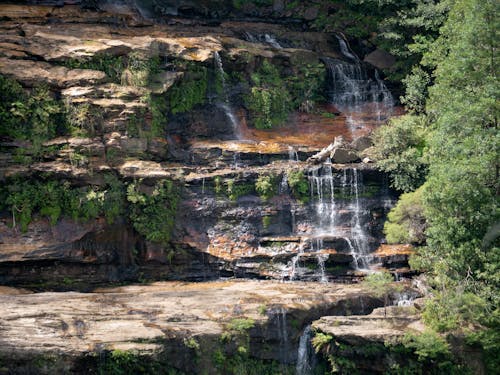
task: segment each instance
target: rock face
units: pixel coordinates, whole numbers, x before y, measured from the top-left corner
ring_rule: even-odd
[[[235,373],[229,366],[235,358],[279,366],[283,373],[297,362],[300,337],[308,323],[325,315],[365,314],[382,303],[355,284],[344,286],[334,282],[358,283],[369,269],[386,268],[399,277],[412,275],[406,265],[411,249],[381,247],[384,219],[396,196],[387,186],[385,176],[367,164],[358,163],[371,140],[364,136],[381,123],[381,115],[372,111],[379,103],[367,98],[355,112],[351,107],[305,101],[289,115],[283,128],[256,129],[244,98],[264,62],[275,66],[283,80],[309,69],[317,69],[325,98],[339,94],[333,78],[340,69],[350,81],[362,74],[362,84],[385,87],[372,70],[353,63],[336,37],[306,30],[328,8],[297,5],[296,13],[290,13],[282,0],[266,6],[209,0],[205,1],[139,1],[129,2],[79,1],[33,2],[41,6],[0,5],[0,75],[16,80],[28,94],[45,86],[63,118],[52,133],[41,140],[26,133],[22,138],[2,128],[0,140],[0,196],[11,194],[0,211],[0,284],[27,289],[0,288],[1,309],[0,372],[27,373],[103,373],[119,349],[188,373]],[[157,283],[113,289],[95,289],[112,283],[157,281],[176,280],[184,283]],[[16,195],[21,184],[43,187],[42,197]],[[256,22],[257,18],[288,20],[297,15],[303,24],[273,24]],[[393,106],[389,92],[384,88],[384,105]],[[220,278],[239,278],[248,280],[224,282]],[[215,354],[232,360],[214,362]],[[19,214],[28,206],[29,220]]]
[[[329,336],[331,341],[321,348],[321,354],[326,357],[330,355],[336,358],[340,357],[353,364],[351,369],[362,373],[381,374],[386,372],[395,362],[405,360],[389,353],[384,344],[397,345],[405,334],[410,331],[416,333],[424,331],[424,327],[417,312],[414,307],[406,307],[391,306],[375,309],[370,315],[345,317],[333,316],[326,316],[314,322],[311,326],[318,331]]]
[[[218,348],[225,355],[230,355],[239,339],[233,327],[236,322],[252,322],[241,334],[248,335],[249,356],[264,360],[277,360],[283,363],[295,363],[300,330],[312,320],[326,314],[343,314],[348,307],[352,313],[366,313],[381,302],[372,299],[360,288],[332,284],[327,286],[304,283],[287,284],[271,282],[243,281],[228,281],[195,284],[173,283],[157,283],[146,286],[133,286],[98,290],[93,293],[82,294],[78,293],[0,294],[1,306],[2,344],[0,348],[0,359],[9,358],[8,362],[2,362],[8,371],[17,371],[35,358],[49,358],[52,353],[58,353],[57,359],[37,368],[37,373],[50,373],[55,370],[67,373],[86,373],[99,364],[98,359],[108,351],[119,349],[133,351],[154,359],[162,355],[168,355],[170,366],[187,373],[219,373],[213,361],[212,351],[206,352],[202,350]],[[197,362],[186,360],[194,354],[205,366],[197,366]],[[89,367],[79,369],[79,365],[85,358]],[[188,343],[203,343],[203,348],[190,345]],[[283,343],[283,331],[288,340]],[[224,334],[230,338],[222,341]]]
[[[32,180],[49,179],[62,180],[74,189],[92,185],[95,189],[106,189],[106,177],[115,176],[126,186],[136,181],[147,194],[158,180],[173,180],[181,192],[171,238],[166,245],[149,241],[138,233],[128,219],[122,218],[111,225],[101,218],[85,223],[65,217],[51,227],[47,218],[35,214],[25,234],[14,225],[11,212],[4,211],[0,219],[0,279],[2,283],[28,286],[38,289],[74,289],[89,290],[102,283],[140,279],[204,280],[227,276],[298,280],[357,280],[362,274],[360,270],[382,239],[383,220],[394,194],[386,188],[382,174],[360,164],[348,164],[359,160],[358,153],[366,142],[360,141],[351,147],[347,141],[353,137],[346,116],[328,106],[324,108],[326,115],[293,113],[286,128],[264,131],[247,126],[246,109],[236,100],[221,103],[216,90],[208,90],[217,83],[221,68],[227,74],[252,74],[261,59],[272,61],[289,74],[301,64],[321,64],[321,57],[342,58],[338,43],[325,34],[299,31],[278,25],[228,21],[220,25],[193,21],[201,13],[208,18],[221,18],[224,14],[210,15],[211,1],[193,6],[194,2],[157,2],[158,15],[174,13],[182,15],[184,21],[172,20],[171,24],[158,24],[140,17],[133,8],[113,7],[107,2],[95,2],[101,12],[83,1],[84,11],[73,5],[56,8],[50,6],[30,7],[1,4],[0,73],[17,80],[27,89],[47,83],[55,98],[59,98],[69,110],[68,115],[83,133],[48,140],[43,143],[42,156],[29,163],[18,163],[16,155],[31,147],[29,142],[2,140],[3,153],[0,162],[0,176],[11,180],[17,176]],[[208,71],[206,101],[189,110],[169,114],[170,92],[191,73],[182,67],[194,65]],[[121,64],[152,57],[159,59],[155,73],[146,79],[136,74],[130,66],[117,76]],[[316,166],[302,162],[336,138],[338,142],[320,152]],[[243,83],[224,88],[228,98],[241,96]],[[257,186],[266,178],[272,183],[267,193],[259,192]],[[313,20],[319,8],[303,9],[304,17]],[[332,167],[321,166],[329,157],[336,164]],[[229,19],[236,12],[227,1]],[[275,3],[275,12],[283,12],[281,4]],[[353,230],[353,224],[362,227],[361,231]],[[134,2],[145,10],[148,5]]]

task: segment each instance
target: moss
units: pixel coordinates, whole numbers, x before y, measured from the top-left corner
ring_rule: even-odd
[[[281,78],[278,69],[265,59],[259,70],[251,76],[253,87],[251,87],[249,94],[244,97],[246,107],[249,109],[250,118],[255,127],[259,129],[263,129],[270,128],[282,125],[287,118],[292,106],[292,99],[285,85],[285,81]]]
[[[170,112],[174,114],[190,111],[192,109],[196,106],[206,102],[206,95],[208,84],[208,69],[204,67],[194,64],[188,64],[185,68],[186,70],[182,79],[169,89],[167,93]]]
[[[121,82],[121,77],[126,65],[126,60],[124,56],[115,56],[108,54],[96,54],[89,58],[85,59],[70,59],[63,62],[63,65],[71,69],[89,69],[103,71],[109,77],[112,82],[119,83]]]
[[[225,188],[225,192],[228,197],[231,201],[236,201],[240,197],[251,193],[255,191],[254,184],[250,183],[236,183],[234,179],[228,179],[224,181]],[[217,184],[216,187],[217,190]]]

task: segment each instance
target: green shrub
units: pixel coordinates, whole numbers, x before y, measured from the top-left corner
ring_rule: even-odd
[[[139,189],[140,181],[129,184],[127,188],[127,199],[130,204],[129,211],[129,217],[135,229],[149,241],[158,242],[167,245],[174,227],[178,201],[178,189],[171,180],[162,180],[156,184],[151,194],[142,193]]]
[[[376,159],[378,168],[390,174],[391,182],[391,186],[398,190],[405,192],[410,192],[422,185],[426,178],[428,163],[425,156],[427,130],[425,118],[408,115],[406,115],[391,120],[388,124],[377,129],[374,133],[374,143],[375,151],[374,155]]]
[[[389,243],[410,243],[421,244],[425,242],[425,233],[426,222],[423,210],[422,197],[422,187],[411,193],[402,194],[399,199],[395,207],[392,208],[388,215],[388,220],[384,225],[384,232]]]
[[[228,197],[231,201],[235,201],[240,197],[248,194],[254,191],[254,186],[253,184],[245,183],[236,183],[234,179],[228,179],[224,181],[224,183],[226,187],[226,193]]]
[[[19,225],[24,233],[27,229],[29,224],[36,213],[49,218],[52,225],[55,225],[61,216],[66,216],[76,220],[88,221],[104,215],[110,224],[124,212],[124,191],[122,183],[115,177],[110,175],[105,177],[106,184],[105,189],[91,186],[82,188],[72,187],[69,183],[55,180],[44,181],[30,180],[32,181],[11,180],[2,193],[5,198],[5,207],[11,211],[14,226]]]
[[[74,104],[67,102],[66,105],[67,120],[72,134],[76,136],[94,136],[101,128],[103,117],[101,109],[94,107],[92,107],[90,103]]]
[[[289,76],[286,80],[286,85],[292,98],[292,106],[302,112],[310,112],[314,110],[317,102],[325,102],[325,95],[324,95],[326,71],[324,64],[301,64],[296,69],[293,75]],[[331,118],[332,113],[324,113],[326,116]]]
[[[260,175],[257,179],[255,183],[255,190],[263,200],[267,200],[272,197],[277,193],[277,180],[276,176],[270,175]]]
[[[321,332],[316,332],[313,337],[311,341],[313,347],[316,353],[319,353],[322,349],[324,347],[330,343],[333,339],[333,338],[330,334],[326,334]]]
[[[204,67],[193,64],[187,65],[187,67],[183,77],[173,86],[167,92],[169,102],[170,112],[173,114],[190,111],[195,106],[206,102],[206,95],[208,84],[208,69]]]
[[[265,60],[258,71],[251,76],[253,87],[251,87],[249,94],[244,97],[245,103],[249,111],[250,118],[256,128],[261,129],[271,128],[282,124],[288,117],[288,115],[293,106],[292,99],[285,85],[285,81],[280,76],[278,69],[266,60]]]
[[[304,174],[302,170],[291,170],[287,172],[288,178],[288,184],[295,198],[304,203],[307,203],[309,200],[309,184],[307,179]]]
[[[407,348],[413,351],[417,356],[419,361],[423,362],[430,360],[435,360],[441,358],[446,358],[451,356],[449,345],[443,337],[431,330],[427,330],[419,334],[408,333],[403,337],[402,344]]]

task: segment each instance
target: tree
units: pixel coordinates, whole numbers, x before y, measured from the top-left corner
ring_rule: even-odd
[[[427,161],[424,154],[426,146],[426,138],[428,131],[425,117],[421,116],[406,115],[401,117],[393,119],[388,124],[377,129],[373,136],[375,148],[374,156],[377,162],[377,167],[385,172],[389,173],[391,178],[391,186],[398,190],[405,192],[409,192],[414,190],[420,186],[425,180],[427,172]]]

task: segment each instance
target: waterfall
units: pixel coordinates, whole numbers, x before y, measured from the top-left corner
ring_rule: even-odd
[[[318,265],[320,272],[319,281],[323,283],[327,283],[328,281],[328,277],[326,276],[325,267],[325,262],[328,258],[328,254],[317,254],[316,257],[317,257]]]
[[[369,77],[368,73],[358,61],[356,57],[350,53],[343,39],[339,39],[342,53],[356,63],[350,63],[335,59],[327,58],[323,59],[327,67],[330,83],[330,101],[342,112],[346,115],[347,121],[355,122],[351,125],[364,125],[355,123],[356,121],[353,117],[354,114],[364,112],[369,113],[378,124],[388,119],[392,113],[394,105],[394,99],[382,80],[381,80],[377,71],[375,71],[374,77]]]
[[[366,233],[363,228],[361,224],[361,216],[364,212],[362,205],[360,203],[359,195],[360,179],[360,175],[357,169],[355,167],[352,171],[352,179],[350,184],[352,191],[350,192],[354,193],[353,222],[351,228],[351,235],[355,243],[357,251],[358,259],[361,260],[357,262],[359,268],[361,262],[361,264],[361,268],[365,269],[369,268],[366,258],[369,252],[368,245],[368,241]]]
[[[276,49],[281,49],[283,48],[276,38],[276,37],[271,34],[266,33],[264,34],[260,34],[256,36],[247,31],[245,31],[244,33],[243,31],[243,36],[246,41],[253,43],[265,43]]]
[[[222,90],[222,97],[223,101],[217,103],[217,106],[223,110],[226,116],[229,120],[231,124],[233,131],[234,136],[239,140],[242,137],[239,122],[234,112],[229,103],[227,88],[225,78],[225,74],[221,58],[218,52],[216,50],[214,53],[214,61],[218,76],[221,82]]]
[[[284,171],[283,174],[282,179],[279,186],[279,194],[287,194],[289,190],[288,178],[288,174],[287,171]]]
[[[360,196],[363,190],[362,174],[356,168],[344,169],[341,175],[333,175],[331,163],[326,163],[319,168],[312,170],[308,176],[309,180],[314,221],[314,230],[311,243],[313,250],[318,251],[325,248],[325,241],[329,240],[342,239],[347,243],[348,249],[353,259],[353,267],[357,270],[369,270],[369,236],[364,227],[365,218],[369,213]],[[318,255],[318,265],[324,273],[324,257]],[[335,189],[341,194],[340,199],[335,198]],[[348,213],[351,217],[345,218]],[[323,282],[327,277],[321,279]]]
[[[314,350],[311,343],[312,332],[310,324],[304,330],[301,336],[300,336],[297,356],[296,375],[310,375],[315,366],[315,361],[316,359]]]
[[[282,49],[282,47],[277,40],[276,40],[274,36],[267,34],[265,34],[264,37],[265,42],[272,46],[274,48],[278,49]]]
[[[291,146],[288,147],[289,161],[297,162],[300,161],[297,151]]]
[[[339,43],[341,53],[346,57],[355,61],[357,61],[360,59],[352,53],[349,48],[347,44],[347,43],[343,37],[337,34],[335,34],[336,37]]]
[[[288,363],[289,343],[287,327],[286,309],[281,307],[277,315],[278,335],[279,335],[280,345],[281,358],[283,363]]]
[[[406,292],[402,292],[400,293],[396,293],[395,296],[396,297],[393,303],[393,305],[397,306],[404,307],[412,306],[417,295],[416,293]]]

